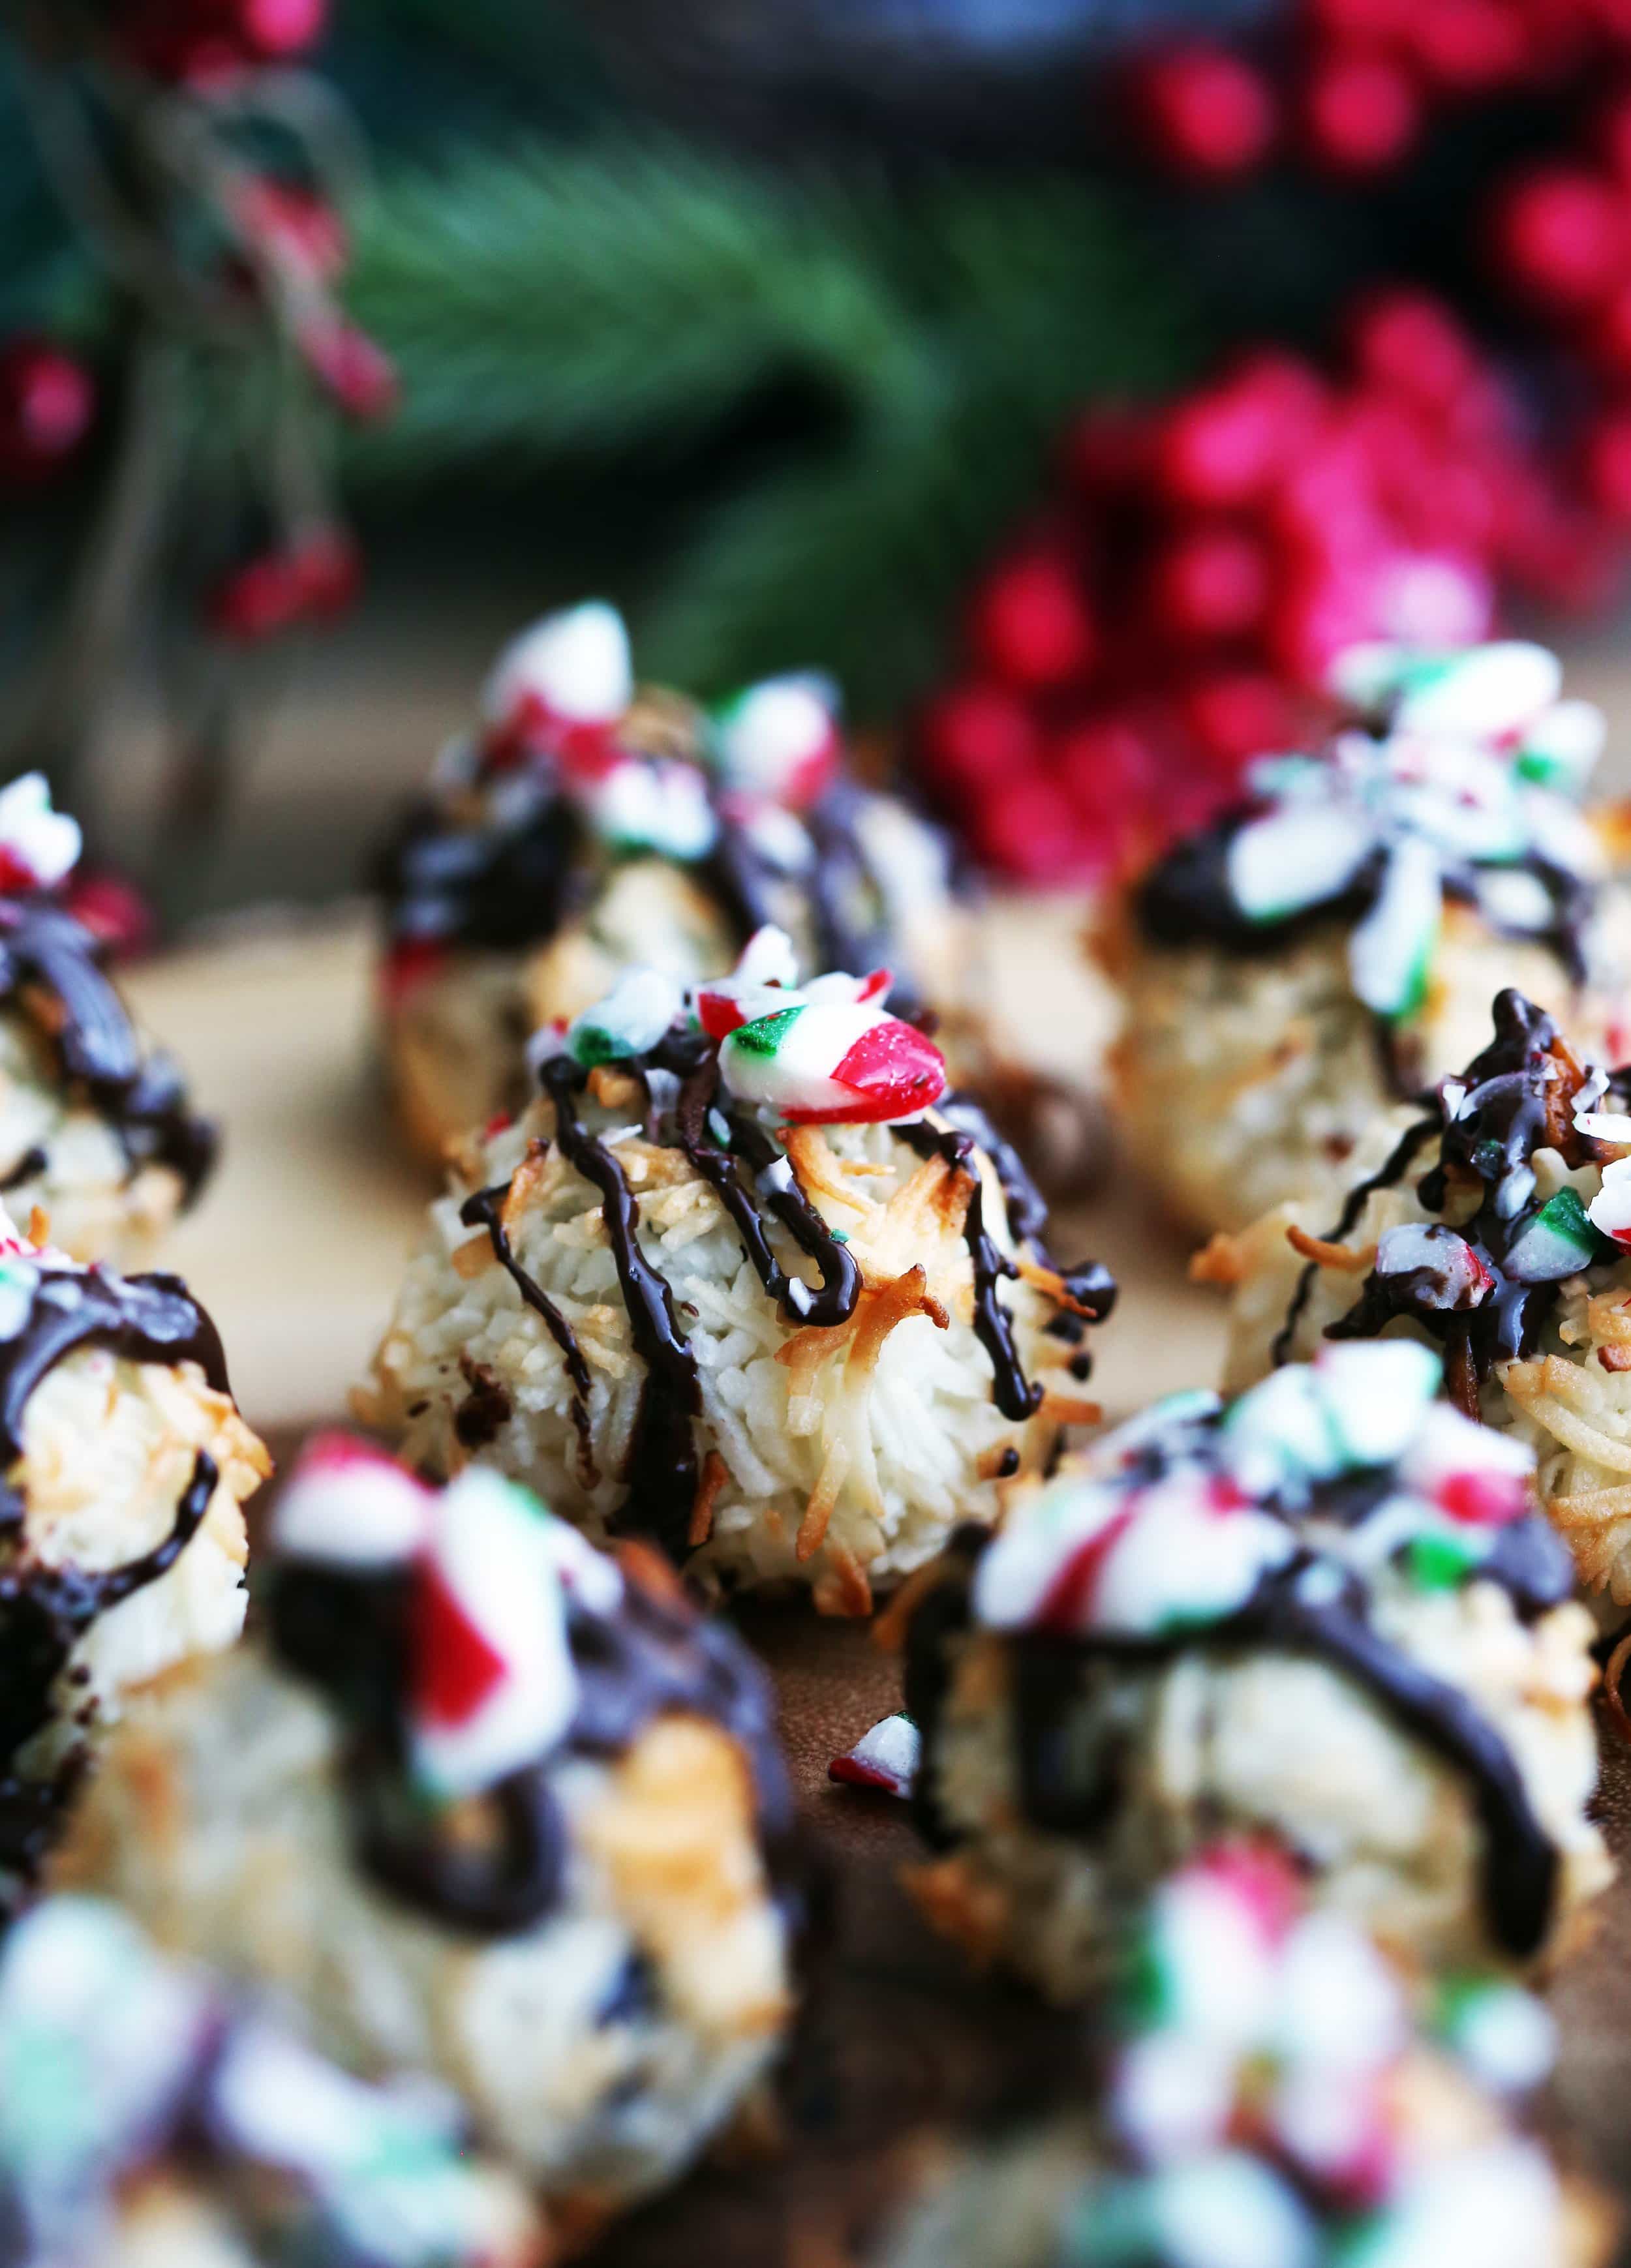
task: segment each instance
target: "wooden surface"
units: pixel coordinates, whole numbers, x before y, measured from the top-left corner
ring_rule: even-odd
[[[910,2138],[950,2121],[979,2123],[1057,2095],[1080,2057],[1082,2030],[998,1979],[975,1977],[919,1925],[897,1881],[917,1848],[902,1807],[830,1786],[827,1761],[895,1703],[894,1667],[861,1630],[785,1609],[744,1611],[742,1627],[773,1669],[783,1702],[786,1742],[814,1853],[830,1892],[807,2026],[790,2066],[779,2152],[699,2172],[678,2191],[611,2231],[594,2253],[600,2268],[837,2268],[911,2176]],[[166,1253],[217,1316],[244,1410],[284,1454],[310,1425],[338,1419],[387,1309],[428,1190],[424,1176],[396,1150],[370,1064],[369,939],[357,919],[298,932],[256,934],[138,970],[130,987],[148,1023],[187,1063],[200,1100],[225,1125],[225,1164],[210,1194]],[[1124,1181],[1113,1180],[1096,1202],[1059,1218],[1055,1244],[1063,1258],[1103,1257],[1124,1286],[1115,1317],[1096,1337],[1096,1389],[1115,1416],[1179,1385],[1214,1383],[1222,1334],[1214,1301],[1186,1283],[1184,1250]],[[1594,1938],[1555,1981],[1553,1998],[1564,2029],[1559,2109],[1587,2164],[1631,2199],[1631,1871],[1604,1903]],[[1104,1033],[1104,1003],[1079,971],[1069,908],[999,909],[991,934],[1000,999],[1020,1046],[1074,1066],[1090,1063]],[[1611,1839],[1631,1869],[1631,1773],[1620,1751],[1607,1758],[1602,1805]]]

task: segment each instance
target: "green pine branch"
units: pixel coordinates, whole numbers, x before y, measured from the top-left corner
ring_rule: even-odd
[[[1181,374],[1192,352],[1171,294],[1110,203],[1081,183],[948,180],[894,200],[877,181],[780,176],[670,143],[620,141],[609,145],[455,153],[439,167],[386,179],[359,232],[352,305],[399,361],[404,390],[399,417],[356,446],[351,475],[363,488],[402,497],[450,473],[494,480],[683,456],[720,438],[769,389],[792,387],[816,408],[782,447],[726,467],[724,489],[659,578],[661,595],[639,624],[643,663],[708,693],[774,667],[817,662],[837,670],[862,713],[881,713],[926,680],[941,655],[957,590],[1035,490],[1059,421],[1082,400],[1148,392]]]

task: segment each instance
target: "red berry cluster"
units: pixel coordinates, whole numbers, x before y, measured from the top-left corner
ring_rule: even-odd
[[[1631,11],[1623,0],[1296,0],[1283,37],[1265,60],[1212,41],[1182,41],[1146,56],[1135,73],[1135,107],[1148,142],[1162,161],[1190,175],[1211,179],[1244,176],[1277,156],[1300,159],[1332,174],[1363,177],[1383,173],[1411,156],[1435,114],[1454,104],[1556,85],[1631,48]]]
[[[14,490],[40,485],[59,471],[78,453],[92,425],[96,409],[96,387],[85,364],[46,337],[18,335],[0,349],[0,483]]]
[[[916,742],[924,777],[985,862],[1009,875],[1058,883],[1084,879],[1193,823],[1235,792],[1244,761],[1291,741],[1320,712],[1330,659],[1345,644],[1377,637],[1451,644],[1479,638],[1491,628],[1497,587],[1517,578],[1555,595],[1585,571],[1596,522],[1569,510],[1524,433],[1502,381],[1450,313],[1428,295],[1399,291],[1369,298],[1352,315],[1340,365],[1325,372],[1286,352],[1260,351],[1157,412],[1086,411],[1068,439],[1059,490],[1044,515],[983,578],[968,607],[965,671],[922,714]]]
[[[111,37],[127,59],[155,76],[197,86],[225,77],[247,68],[289,61],[310,49],[326,28],[328,0],[106,0]]]
[[[354,603],[361,581],[361,559],[355,541],[343,528],[325,525],[304,532],[285,543],[259,552],[237,564],[217,585],[207,607],[210,626],[218,636],[235,644],[253,644],[304,623],[332,621]]]

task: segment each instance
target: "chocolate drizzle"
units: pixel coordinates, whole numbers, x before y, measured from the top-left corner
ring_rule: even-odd
[[[557,1307],[516,1260],[501,1216],[509,1185],[506,1182],[474,1193],[461,1205],[460,1219],[464,1225],[486,1228],[496,1259],[515,1285],[524,1302],[538,1314],[561,1352],[572,1390],[571,1414],[579,1443],[579,1468],[587,1486],[593,1486],[595,1476],[588,1412],[592,1381],[573,1329]]]
[[[638,1241],[638,1205],[616,1158],[579,1119],[575,1103],[587,1075],[569,1056],[560,1056],[543,1064],[542,1082],[556,1112],[555,1139],[572,1167],[601,1193],[602,1215],[628,1316],[633,1345],[646,1371],[624,1471],[628,1492],[618,1516],[619,1527],[655,1535],[675,1557],[684,1554],[700,1467],[692,1422],[701,1408],[695,1359],[678,1327],[671,1287],[643,1255]]]
[[[14,1762],[20,1749],[48,1725],[56,1704],[55,1690],[77,1640],[105,1614],[167,1572],[200,1528],[217,1486],[219,1471],[210,1456],[200,1451],[168,1533],[156,1547],[135,1559],[107,1571],[52,1566],[17,1557],[0,1572],[0,1871],[30,1879],[43,1859],[84,1763],[78,1749],[70,1751],[51,1779],[18,1776]],[[7,1483],[6,1498],[20,1519],[22,1500]]]
[[[1429,1114],[1407,1130],[1380,1171],[1351,1189],[1327,1241],[1340,1243],[1355,1229],[1373,1193],[1401,1183],[1424,1145],[1436,1139],[1438,1157],[1416,1182],[1416,1195],[1428,1213],[1443,1212],[1453,1194],[1478,1190],[1479,1203],[1467,1219],[1428,1229],[1427,1241],[1469,1247],[1490,1281],[1457,1295],[1432,1266],[1386,1274],[1372,1270],[1352,1308],[1325,1329],[1331,1339],[1376,1337],[1393,1319],[1404,1316],[1442,1344],[1448,1394],[1469,1415],[1477,1417],[1480,1389],[1497,1364],[1531,1353],[1559,1296],[1559,1278],[1535,1279],[1513,1270],[1512,1257],[1545,1202],[1536,1191],[1531,1160],[1539,1147],[1556,1148],[1571,1168],[1590,1160],[1593,1145],[1573,1127],[1573,1100],[1585,1076],[1559,1037],[1551,1018],[1510,988],[1494,1002],[1494,1039],[1455,1081],[1430,1101]],[[1276,1367],[1288,1359],[1320,1266],[1310,1261],[1303,1269],[1271,1354]]]
[[[1516,1959],[1534,1955],[1549,1932],[1557,1889],[1560,1855],[1530,1802],[1517,1764],[1499,1732],[1466,1695],[1422,1668],[1375,1629],[1363,1582],[1349,1566],[1308,1546],[1265,1576],[1244,1608],[1213,1624],[1150,1637],[1027,1631],[1004,1634],[1011,1661],[1017,1777],[1026,1817],[1044,1830],[1089,1840],[1102,1831],[1124,1794],[1126,1734],[1110,1731],[1105,1746],[1089,1761],[1070,1724],[1096,1670],[1114,1679],[1126,1668],[1158,1668],[1196,1649],[1223,1655],[1258,1648],[1321,1660],[1369,1693],[1404,1732],[1433,1751],[1468,1782],[1484,1837],[1483,1897],[1493,1936]],[[923,1733],[924,1753],[912,1795],[919,1827],[933,1845],[948,1849],[961,1838],[939,1803],[936,1761],[954,1652],[972,1627],[971,1593],[975,1570],[992,1537],[971,1525],[953,1536],[939,1580],[917,1607],[908,1634],[904,1702]],[[1512,1523],[1473,1575],[1504,1587],[1521,1619],[1530,1619],[1570,1596],[1573,1573],[1567,1552],[1540,1519]],[[1332,1505],[1317,1498],[1313,1512],[1350,1524],[1363,1514],[1364,1492],[1345,1503],[1339,1481]],[[1300,1530],[1302,1520],[1270,1502],[1262,1506]]]
[[[217,1138],[210,1124],[189,1113],[179,1074],[166,1057],[145,1055],[123,1002],[104,969],[105,947],[81,922],[46,898],[0,899],[0,998],[17,1004],[49,1046],[70,1089],[82,1094],[118,1138],[133,1170],[151,1163],[170,1167],[180,1178],[186,1201],[195,1197],[213,1163]],[[12,1164],[4,1181],[7,1189],[20,1185],[31,1159],[45,1160],[34,1150]]]
[[[269,1631],[281,1660],[322,1692],[343,1724],[344,1776],[357,1861],[393,1896],[448,1928],[476,1938],[511,1935],[542,1922],[557,1905],[569,1853],[570,1827],[554,1787],[557,1771],[572,1758],[616,1759],[661,1714],[693,1714],[717,1725],[740,1745],[753,1778],[756,1821],[771,1881],[791,1920],[798,1920],[801,1889],[791,1793],[775,1734],[775,1704],[764,1675],[734,1631],[703,1617],[675,1587],[645,1572],[633,1546],[624,1556],[624,1597],[611,1613],[593,1612],[569,1594],[566,1631],[578,1686],[574,1718],[557,1746],[491,1789],[475,1823],[465,1807],[456,1822],[424,1803],[411,1782],[406,1707],[412,1683],[412,1579],[401,1569],[345,1568],[290,1558],[275,1565],[269,1582]]]

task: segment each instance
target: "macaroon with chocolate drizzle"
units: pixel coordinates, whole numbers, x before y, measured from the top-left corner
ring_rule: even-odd
[[[0,1948],[0,2069],[29,2074],[27,2114],[0,2120],[0,2220],[9,2268],[130,2268],[143,2261],[169,2268],[545,2268],[555,2250],[519,2176],[471,2150],[454,2104],[431,2091],[370,2088],[314,2053],[279,2013],[167,1956],[119,1910],[100,1901],[64,1896],[39,1903],[12,1926]]]
[[[1239,1228],[1274,1202],[1344,1186],[1355,1150],[1390,1102],[1406,1102],[1474,1052],[1493,993],[1515,984],[1559,1014],[1590,1048],[1622,1049],[1624,974],[1631,966],[1631,911],[1608,878],[1613,812],[1597,828],[1579,805],[1604,727],[1588,703],[1560,699],[1561,670],[1545,649],[1511,641],[1442,659],[1364,647],[1341,658],[1337,681],[1351,703],[1348,720],[1317,754],[1265,756],[1250,772],[1251,800],[1169,851],[1132,889],[1108,924],[1104,947],[1125,995],[1125,1024],[1115,1060],[1121,1103],[1137,1156],[1173,1211],[1204,1228]]]
[[[55,1879],[114,1895],[170,1945],[297,2007],[323,2051],[366,2076],[429,2072],[463,2096],[480,2136],[513,2156],[551,2198],[605,2211],[673,2179],[766,2075],[788,2023],[805,1890],[769,1683],[734,1632],[702,1617],[664,1560],[640,1543],[606,1557],[512,1482],[475,1467],[439,1493],[364,1444],[332,1435],[312,1444],[274,1510],[262,1629],[231,1655],[165,1681],[134,1705],[90,1792]]]
[[[1631,1605],[1631,1072],[1594,1069],[1534,1004],[1509,990],[1494,1001],[1495,1039],[1401,1127],[1382,1167],[1355,1184],[1333,1220],[1323,1223],[1310,1204],[1280,1206],[1239,1236],[1215,1239],[1197,1271],[1231,1291],[1230,1384],[1241,1385],[1326,1340],[1405,1334],[1427,1338],[1442,1351],[1445,1390],[1459,1407],[1527,1441],[1537,1454],[1541,1504],[1571,1549],[1582,1583],[1621,1608]]]
[[[934,1551],[960,1519],[993,1519],[1012,1481],[1045,1467],[1065,1425],[1097,1417],[1078,1389],[1090,1366],[1081,1340],[1110,1312],[1115,1287],[1101,1266],[1059,1271],[1041,1246],[1044,1209],[1016,1156],[968,1101],[945,1094],[945,1064],[930,1040],[883,1007],[889,976],[826,976],[798,990],[789,940],[761,932],[734,976],[685,998],[670,977],[632,971],[598,1008],[537,1045],[538,1101],[463,1150],[357,1406],[425,1470],[448,1473],[471,1454],[534,1485],[594,1535],[645,1535],[697,1574],[736,1586],[802,1581],[826,1609],[856,1614]],[[508,1418],[460,1431],[473,1365],[508,1398]]]
[[[59,899],[79,851],[79,832],[73,821],[51,810],[44,779],[30,774],[0,791],[0,1189],[21,1218],[37,1204],[49,1214],[58,1244],[77,1260],[109,1259],[129,1266],[145,1256],[176,1213],[195,1199],[214,1160],[215,1130],[190,1110],[176,1066],[144,1043],[107,968],[106,946]]]
[[[0,1884],[9,1895],[33,1878],[96,1742],[130,1683],[194,1652],[230,1644],[243,1621],[246,1546],[241,1504],[270,1466],[232,1404],[219,1339],[209,1317],[173,1276],[119,1277],[18,1238],[0,1213]]]
[[[892,964],[901,1013],[933,1007],[948,1030],[985,1046],[969,1005],[971,949],[964,892],[941,833],[899,799],[860,786],[852,776],[834,688],[816,676],[786,676],[751,688],[711,713],[675,692],[636,686],[626,631],[612,608],[593,602],[544,619],[506,650],[488,682],[478,728],[444,753],[429,793],[413,807],[379,864],[387,938],[383,984],[387,1037],[404,1123],[417,1145],[439,1164],[446,1144],[528,1098],[524,1038],[537,1026],[589,1008],[629,964],[656,963],[688,983],[726,973],[756,930],[773,923],[793,933],[803,972]]]
[[[1590,1616],[1572,1602],[1568,1558],[1534,1509],[1528,1452],[1434,1400],[1437,1364],[1419,1344],[1329,1348],[1316,1365],[1287,1367],[1230,1405],[1194,1392],[1158,1403],[1011,1506],[1000,1531],[962,1530],[910,1614],[904,1700],[923,1741],[912,1796],[921,1830],[943,1856],[919,1872],[916,1886],[930,1916],[1066,1998],[1093,1982],[1110,1918],[1135,1906],[1172,1862],[1217,1831],[1271,1834],[1297,1855],[1318,1896],[1429,1962],[1533,1963],[1610,1872],[1599,1834],[1586,1815],[1596,1777]]]

